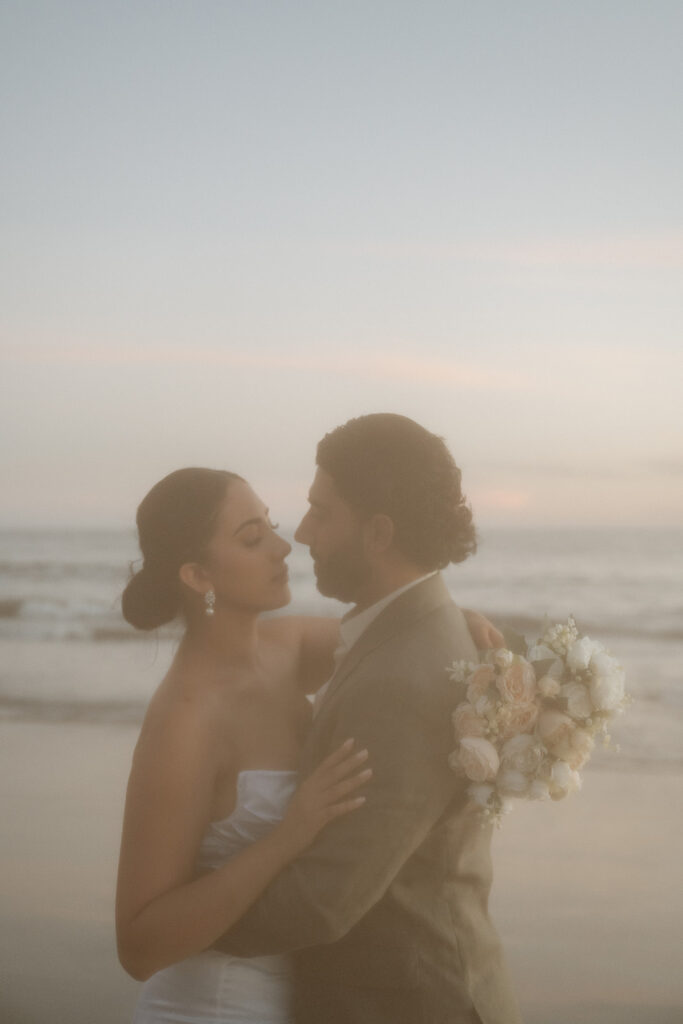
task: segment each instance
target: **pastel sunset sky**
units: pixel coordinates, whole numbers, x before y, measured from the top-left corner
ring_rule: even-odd
[[[0,8],[2,281],[1,285],[0,525],[124,525],[148,488],[169,470],[191,464],[231,468],[250,479],[281,523],[292,523],[303,509],[317,441],[328,429],[359,413],[389,410],[412,416],[448,439],[479,522],[514,525],[683,523],[683,133],[681,129],[683,6],[677,0],[471,3],[463,0],[267,0],[137,0],[133,2],[5,0]]]

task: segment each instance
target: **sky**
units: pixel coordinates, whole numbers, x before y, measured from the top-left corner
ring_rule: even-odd
[[[487,2],[376,0],[137,0],[128,2],[3,0],[0,6],[0,261],[0,526],[131,525],[137,504],[156,479],[185,464],[231,468],[249,479],[280,521],[292,524],[303,509],[321,435],[353,416],[372,411],[404,412],[447,439],[478,522],[513,526],[672,525],[683,522],[683,136],[683,6],[676,0],[528,0]]]

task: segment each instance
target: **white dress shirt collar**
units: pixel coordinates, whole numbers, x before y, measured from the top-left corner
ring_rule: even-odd
[[[355,644],[371,623],[383,610],[401,594],[427,579],[437,575],[437,569],[395,590],[359,613],[349,612],[340,622],[340,635],[341,643],[347,652]]]
[[[401,594],[425,580],[437,575],[438,570],[425,575],[393,591],[363,611],[356,613],[350,612],[342,620],[340,624],[340,641],[334,652],[334,670],[330,679],[317,691],[313,703],[313,717],[317,715],[339,667],[352,647],[376,617],[394,600]]]

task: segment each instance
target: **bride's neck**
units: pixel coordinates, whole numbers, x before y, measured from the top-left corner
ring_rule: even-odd
[[[181,660],[199,660],[208,666],[215,666],[221,669],[231,666],[238,668],[250,668],[256,664],[258,657],[258,614],[237,609],[224,608],[216,611],[213,616],[206,616],[190,622],[177,654]]]

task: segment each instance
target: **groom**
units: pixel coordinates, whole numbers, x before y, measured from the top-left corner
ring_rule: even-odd
[[[218,946],[241,957],[292,951],[294,960],[295,1024],[518,1024],[520,1019],[487,903],[491,882],[490,827],[483,827],[465,796],[465,782],[447,767],[454,744],[450,714],[463,695],[445,671],[454,659],[477,659],[461,610],[453,603],[438,571],[476,550],[474,528],[460,489],[460,473],[443,441],[407,417],[375,413],[354,419],[326,435],[317,447],[317,472],[309,494],[310,508],[298,528],[295,538],[310,547],[319,591],[356,606],[343,621],[334,675],[316,698],[315,717],[300,765],[304,777],[348,736],[369,750],[373,774],[363,807],[327,826],[309,849],[283,871]]]

